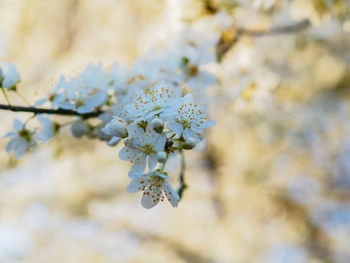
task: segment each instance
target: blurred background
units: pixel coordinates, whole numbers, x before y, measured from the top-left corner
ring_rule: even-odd
[[[209,130],[206,150],[188,153],[186,157],[186,179],[189,186],[177,209],[164,202],[149,211],[140,206],[140,195],[126,193],[128,164],[118,159],[118,148],[110,148],[103,142],[72,138],[67,128],[56,139],[18,161],[5,152],[6,139],[0,139],[0,263],[67,263],[152,262],[245,263],[350,263],[350,1],[343,0],[178,0],[0,0],[0,62],[14,62],[21,75],[20,91],[33,103],[52,90],[60,74],[75,75],[90,62],[103,62],[106,66],[116,60],[121,64],[132,63],[151,48],[168,46],[176,36],[178,24],[196,28],[201,36],[209,36],[217,40],[229,34],[227,51],[218,64],[214,63],[208,67],[218,78],[218,84],[207,90],[209,113],[218,123]],[[267,34],[238,34],[238,28],[259,31],[293,24],[307,20],[305,28]],[[0,136],[11,130],[13,118],[25,120],[29,114],[1,111]],[[12,104],[22,104],[21,100],[10,94]]]

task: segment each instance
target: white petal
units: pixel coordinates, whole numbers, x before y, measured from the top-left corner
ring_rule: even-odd
[[[60,90],[60,89],[64,90],[68,90],[69,88],[68,82],[66,80],[64,76],[61,76],[56,86],[55,91],[56,92]]]
[[[88,105],[84,105],[79,107],[78,106],[77,111],[78,113],[83,114],[91,112],[94,110],[94,107]]]
[[[24,129],[24,125],[20,120],[16,119],[14,121],[13,127],[14,125],[14,129],[17,131],[20,131]]]
[[[10,141],[6,148],[6,151],[9,152],[13,151],[16,158],[21,158],[28,152],[29,148],[28,142],[23,138],[19,137],[16,137]]]
[[[154,186],[151,186],[144,191],[141,201],[142,206],[145,208],[149,209],[153,207],[158,204],[161,197],[162,192],[162,188],[160,187],[156,187],[153,185]],[[150,190],[150,187],[153,187],[152,188],[152,190]]]
[[[189,140],[187,139],[191,138],[195,139],[197,143],[200,141],[199,137],[197,135],[192,129],[186,128],[185,129],[183,133],[183,136],[185,140]]]
[[[48,100],[48,98],[45,98],[38,100],[35,104],[34,106],[41,106],[47,102]]]
[[[122,148],[119,153],[119,158],[122,160],[127,161],[131,161],[138,157],[141,153],[140,151],[134,150],[126,146]]]
[[[144,176],[137,177],[131,181],[129,185],[127,187],[127,192],[132,193],[134,193],[140,191],[145,190],[145,188],[149,186],[151,182],[149,179],[149,176],[145,175],[147,176],[142,175]]]
[[[144,171],[146,167],[146,157],[145,155],[141,155],[139,160],[135,161],[132,166],[128,174],[129,177],[136,173],[140,173],[144,172]]]
[[[153,149],[158,152],[164,150],[165,145],[166,141],[166,134],[164,133],[163,132],[155,142],[153,146]]]
[[[163,185],[163,188],[166,196],[168,200],[174,208],[178,206],[178,202],[180,199],[179,195],[178,194],[171,186],[166,180]]]
[[[197,77],[202,86],[207,87],[214,85],[217,83],[217,78],[212,74],[208,72],[204,71],[201,70],[198,75]]]
[[[183,126],[180,124],[176,122],[170,122],[168,123],[167,123],[166,127],[172,131],[177,135],[181,135],[181,134],[183,130]]]
[[[16,135],[18,133],[13,132],[10,132],[6,133],[7,134],[3,137],[11,137]]]
[[[193,103],[193,98],[192,94],[189,93],[185,95],[184,98],[184,104],[188,104]]]
[[[90,106],[94,106],[95,107],[100,106],[100,105],[105,103],[108,97],[107,93],[105,92],[99,92],[95,94],[91,96],[90,96],[87,102]]]
[[[157,155],[153,153],[149,155],[148,160],[148,165],[150,170],[153,170],[154,166],[155,167],[157,163]]]
[[[63,109],[72,110],[75,108],[75,105],[70,102],[65,100],[63,101],[57,101],[57,103],[55,99],[53,105]]]
[[[111,121],[112,120],[112,116],[110,112],[105,112],[101,114],[98,116],[99,119],[105,123],[107,123]]]
[[[12,151],[13,151],[14,148],[19,138],[20,137],[16,137],[12,139],[11,139],[6,146],[5,150],[9,153]]]
[[[41,117],[40,115],[36,117],[40,123],[41,127],[41,129],[37,134],[37,138],[38,138],[40,142],[44,143],[50,141],[48,140],[52,139],[55,134],[53,123],[49,118],[42,116]]]
[[[208,121],[202,124],[201,127],[202,128],[209,128],[216,124],[217,123],[213,120],[209,120],[211,121]]]
[[[115,146],[120,142],[121,138],[116,136],[114,136],[108,141],[108,145],[111,146]]]

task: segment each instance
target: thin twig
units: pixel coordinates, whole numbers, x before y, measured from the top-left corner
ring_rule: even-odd
[[[184,175],[185,171],[185,160],[183,151],[181,151],[181,169],[179,178],[180,182],[180,186],[177,192],[181,200],[182,197],[185,189],[187,188],[187,184],[186,186]]]
[[[57,115],[76,116],[80,116],[85,119],[89,118],[98,117],[104,111],[96,111],[88,113],[84,113],[84,114],[78,112],[74,110],[58,109],[39,108],[33,107],[29,107],[10,105],[0,104],[0,110],[6,110],[16,112],[30,112],[36,114],[52,114]]]
[[[305,29],[311,25],[310,21],[308,19],[304,19],[294,24],[276,27],[272,28],[268,30],[252,30],[239,28],[238,30],[241,34],[245,35],[258,36],[263,36],[281,34],[287,34],[297,32],[301,30]]]
[[[289,25],[280,26],[264,30],[256,30],[240,28],[235,26],[230,27],[230,28],[223,32],[216,46],[216,54],[219,62],[225,54],[237,43],[242,36],[246,36],[257,37],[273,35],[288,34],[300,31],[305,29],[311,25],[310,21],[307,19],[305,19],[300,21],[293,24]]]
[[[7,103],[9,104],[7,105],[11,108],[12,107],[8,97],[3,87],[0,87],[1,90]]]

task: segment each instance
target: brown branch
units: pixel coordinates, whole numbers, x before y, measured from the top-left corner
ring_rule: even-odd
[[[285,34],[289,34],[297,32],[305,29],[311,25],[310,21],[307,19],[305,19],[290,25],[280,26],[265,30],[258,30],[246,29],[233,26],[222,33],[222,34],[216,46],[216,54],[219,62],[225,54],[230,50],[232,46],[237,43],[240,38],[245,35],[248,36],[256,37],[274,35]]]
[[[134,228],[126,223],[124,227],[126,229],[131,233],[141,239],[141,241],[148,244],[152,242],[157,243],[162,245],[171,251],[181,259],[185,262],[198,263],[212,263],[217,261],[205,255],[206,253],[196,251],[175,240],[170,239],[161,236],[146,232],[144,230],[140,231]]]
[[[44,108],[30,107],[18,106],[10,105],[0,104],[0,110],[6,110],[14,112],[30,112],[36,114],[51,114],[58,115],[75,116],[79,116],[85,119],[89,118],[98,117],[104,111],[96,111],[88,113],[84,113],[84,114],[78,112],[74,110],[69,110],[58,108],[60,109],[52,109]]]

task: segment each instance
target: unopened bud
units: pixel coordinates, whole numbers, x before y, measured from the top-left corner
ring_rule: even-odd
[[[93,133],[96,137],[100,139],[100,140],[107,141],[111,139],[111,135],[109,135],[105,134],[102,130],[104,126],[104,123],[103,123],[101,124],[100,124],[94,128]]]
[[[127,137],[127,129],[126,124],[123,120],[119,119],[112,119],[102,130],[102,132],[108,135],[124,138]]]
[[[90,130],[88,125],[85,121],[79,120],[72,123],[71,127],[71,131],[74,137],[79,138],[83,136],[84,135],[88,134]]]
[[[164,127],[164,123],[161,119],[157,118],[156,118],[152,120],[151,123],[152,127],[157,133],[161,133],[162,132]]]
[[[184,142],[183,147],[184,149],[188,150],[193,149],[196,145],[197,144],[195,139],[191,137],[189,138]]]
[[[157,153],[157,158],[158,162],[162,163],[166,162],[167,158],[167,154],[163,151]]]
[[[121,138],[119,137],[113,137],[108,141],[108,145],[111,146],[115,146],[120,142]]]

